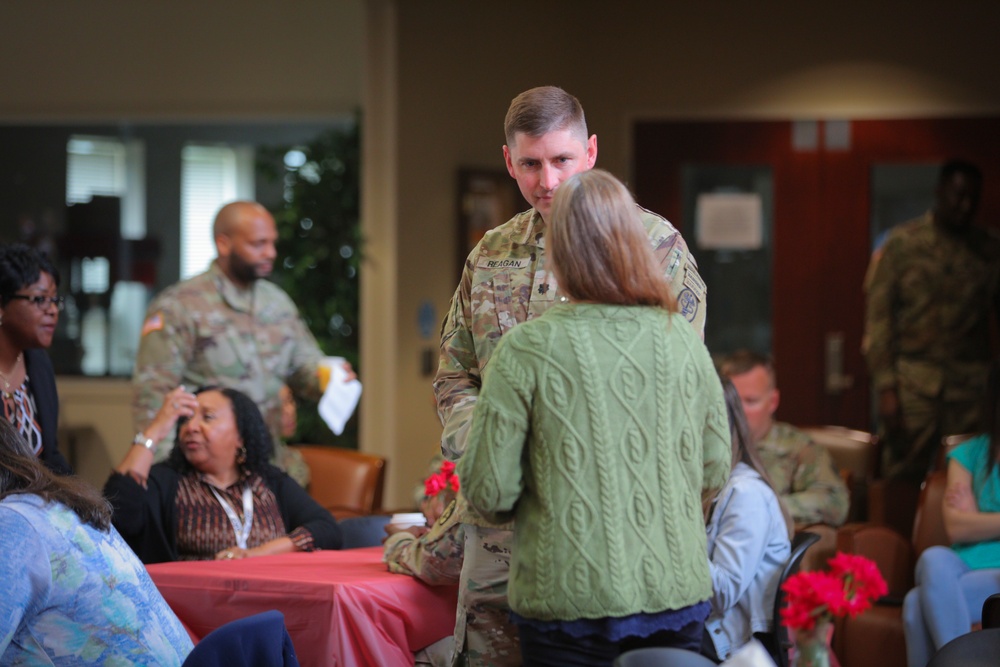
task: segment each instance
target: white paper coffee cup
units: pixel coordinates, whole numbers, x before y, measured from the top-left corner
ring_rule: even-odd
[[[389,523],[400,528],[404,528],[416,526],[426,526],[426,518],[422,513],[418,512],[412,513],[397,513],[392,515]]]

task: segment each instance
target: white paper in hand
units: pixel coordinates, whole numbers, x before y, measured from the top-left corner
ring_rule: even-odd
[[[355,410],[362,391],[362,386],[359,380],[355,379],[345,382],[347,374],[343,367],[343,357],[327,357],[325,362],[330,368],[330,379],[318,404],[318,412],[328,426],[335,435],[340,435],[343,431],[347,421]]]

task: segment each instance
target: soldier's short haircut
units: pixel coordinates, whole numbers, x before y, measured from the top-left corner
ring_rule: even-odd
[[[952,179],[954,175],[961,174],[981,184],[983,179],[982,172],[977,165],[969,161],[958,159],[953,159],[944,163],[941,168],[939,173],[938,184],[943,185]]]
[[[653,254],[649,237],[639,217],[639,210],[625,186],[607,171],[594,169],[575,174],[562,183],[557,190],[553,200],[548,245],[554,271],[561,288],[573,300],[607,304],[659,306],[673,312],[677,310],[676,302]]]
[[[719,365],[719,370],[722,375],[729,378],[747,373],[758,367],[763,367],[768,374],[772,387],[777,387],[775,369],[773,360],[771,356],[744,348],[735,351],[723,358]]]
[[[256,211],[266,212],[263,206],[256,202],[252,201],[233,201],[222,206],[217,213],[213,223],[213,238],[223,235],[231,235],[238,226],[241,220],[249,216],[248,212],[252,213]]]
[[[504,128],[507,145],[513,144],[517,133],[523,133],[531,137],[539,137],[552,131],[569,130],[585,142],[588,135],[584,111],[578,99],[560,88],[553,86],[543,86],[530,89],[521,93],[512,100],[505,118]]]

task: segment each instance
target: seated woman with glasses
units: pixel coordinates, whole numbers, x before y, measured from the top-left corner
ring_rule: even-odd
[[[57,296],[59,274],[47,256],[38,250],[23,244],[2,244],[0,248],[0,395],[2,399],[4,416],[27,441],[35,454],[47,468],[59,474],[70,474],[70,466],[57,448],[58,399],[52,364],[43,348],[50,347],[63,303],[62,297]]]
[[[103,492],[114,507],[113,524],[145,564],[181,560],[235,559],[318,549],[340,549],[342,542],[341,529],[331,514],[315,502],[292,478],[269,463],[272,449],[271,435],[255,402],[232,388],[206,387],[191,393],[181,386],[168,393],[157,415],[143,433],[145,441],[135,442],[107,481]],[[178,424],[177,438],[166,462],[153,465],[155,446]]]

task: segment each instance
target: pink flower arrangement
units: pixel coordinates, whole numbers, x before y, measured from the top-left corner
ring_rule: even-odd
[[[799,630],[812,630],[818,622],[831,621],[833,617],[856,616],[869,608],[875,600],[887,594],[887,584],[873,561],[860,556],[839,552],[829,560],[829,570],[798,573],[788,578],[781,588],[786,594],[787,606],[781,610],[782,624],[789,628]]]
[[[455,467],[455,463],[450,461],[443,461],[438,472],[432,474],[424,480],[425,496],[432,497],[443,491],[450,489],[452,491],[457,493],[460,487],[458,476],[454,473]]]

